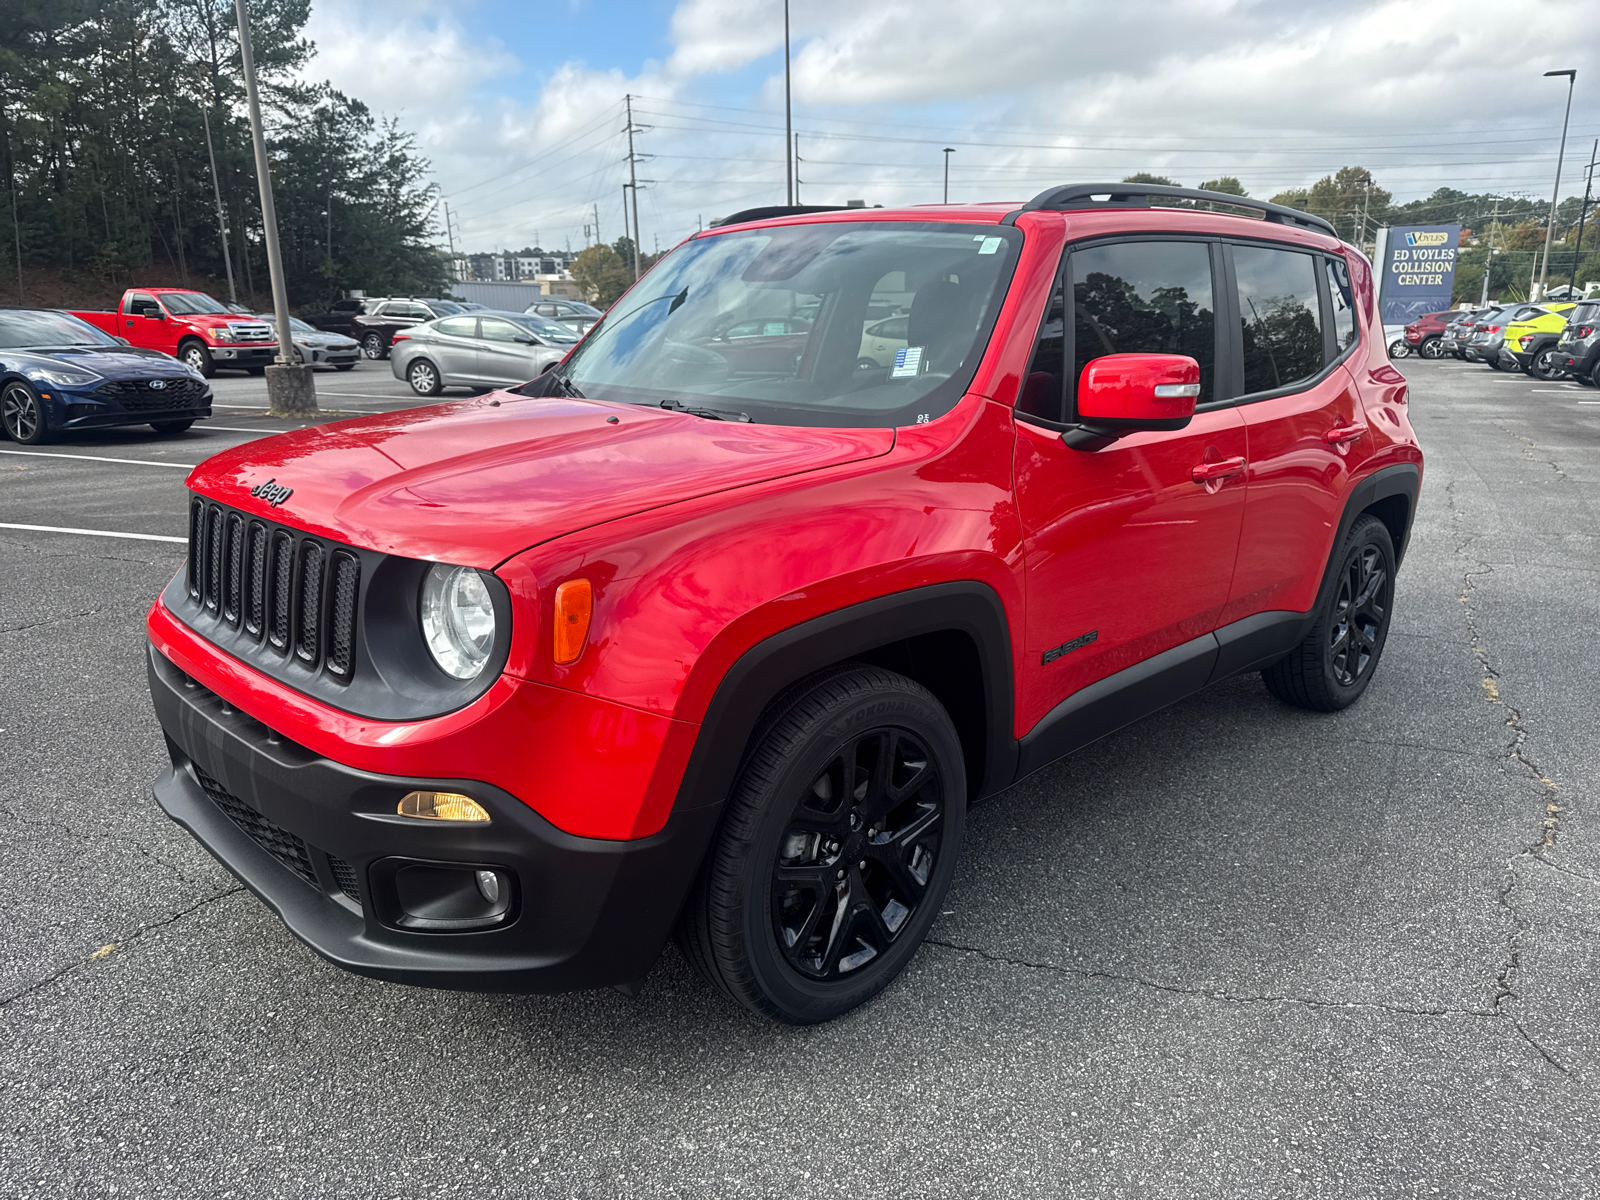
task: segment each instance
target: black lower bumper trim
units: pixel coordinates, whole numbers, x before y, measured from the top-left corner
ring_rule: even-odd
[[[555,992],[631,983],[646,975],[665,944],[718,820],[720,805],[675,813],[660,834],[623,843],[578,837],[556,829],[514,796],[483,783],[459,779],[415,779],[355,771],[281,738],[194,682],[149,646],[148,679],[173,762],[153,788],[159,805],[282,918],[290,931],[328,960],[353,972],[407,984],[478,991]],[[398,859],[501,871],[514,883],[516,903],[497,927],[465,932],[417,932],[399,928],[387,866]],[[400,796],[420,788],[467,792],[490,810],[488,826],[410,822],[394,815]],[[279,845],[282,834],[304,847],[304,864]],[[221,789],[226,799],[216,801],[207,789]]]

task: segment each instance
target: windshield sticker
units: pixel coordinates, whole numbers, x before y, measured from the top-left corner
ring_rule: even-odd
[[[920,373],[923,351],[923,346],[899,348],[895,351],[893,368],[890,373],[891,379],[916,377]]]
[[[997,236],[983,237],[977,253],[981,255],[990,255],[996,253],[1000,247],[1003,239]]]

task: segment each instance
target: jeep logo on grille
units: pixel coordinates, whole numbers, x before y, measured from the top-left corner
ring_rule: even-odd
[[[270,479],[253,487],[250,491],[251,495],[265,500],[270,507],[276,508],[288,499],[292,495],[293,489],[276,484],[275,479]]]
[[[163,390],[166,386],[166,381],[161,379],[154,379],[149,381],[148,385],[151,390]]]

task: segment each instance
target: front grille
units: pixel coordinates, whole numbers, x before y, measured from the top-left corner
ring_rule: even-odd
[[[229,340],[236,342],[267,343],[276,343],[278,337],[271,327],[264,325],[228,325]]]
[[[106,382],[95,389],[95,395],[116,402],[129,411],[146,412],[201,407],[208,386],[202,381],[186,377],[167,377],[156,380],[120,380]]]
[[[192,501],[187,582],[190,597],[243,635],[341,683],[349,683],[354,674],[359,615],[360,559],[346,550],[331,551],[323,541],[195,497]]]
[[[348,861],[329,854],[328,862],[336,881],[342,892],[351,900],[360,903],[357,871]]]
[[[213,803],[266,852],[309,885],[318,887],[315,872],[306,843],[296,835],[283,828],[250,807],[196,765],[195,777]]]

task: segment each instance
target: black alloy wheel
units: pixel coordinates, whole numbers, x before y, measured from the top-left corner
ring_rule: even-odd
[[[1444,352],[1441,338],[1437,336],[1424,339],[1418,348],[1418,356],[1426,360],[1438,360],[1444,356]]]
[[[696,969],[743,1006],[790,1024],[809,1024],[834,1018],[876,996],[904,968],[936,919],[954,871],[965,820],[966,782],[959,738],[942,704],[918,683],[882,668],[847,662],[794,686],[771,705],[758,725],[718,836],[680,923],[678,942]]]
[[[16,379],[0,391],[0,426],[11,440],[24,444],[35,445],[48,441],[49,433],[42,404],[35,390],[25,382]]]
[[[361,343],[361,349],[363,356],[370,360],[379,360],[385,357],[386,347],[382,336],[374,331],[363,336]]]
[[[442,381],[437,370],[431,362],[425,359],[420,358],[413,361],[407,369],[407,380],[415,393],[422,396],[437,396],[442,390]]]
[[[1560,354],[1553,345],[1535,353],[1529,364],[1528,373],[1540,381],[1549,382],[1557,381],[1565,376],[1566,372],[1559,364],[1564,355]]]
[[[1299,647],[1261,673],[1268,690],[1280,699],[1295,706],[1325,712],[1339,711],[1358,699],[1372,679],[1385,645],[1393,610],[1395,557],[1392,539],[1384,522],[1368,514],[1355,520],[1336,559],[1334,573],[1317,619]]]

